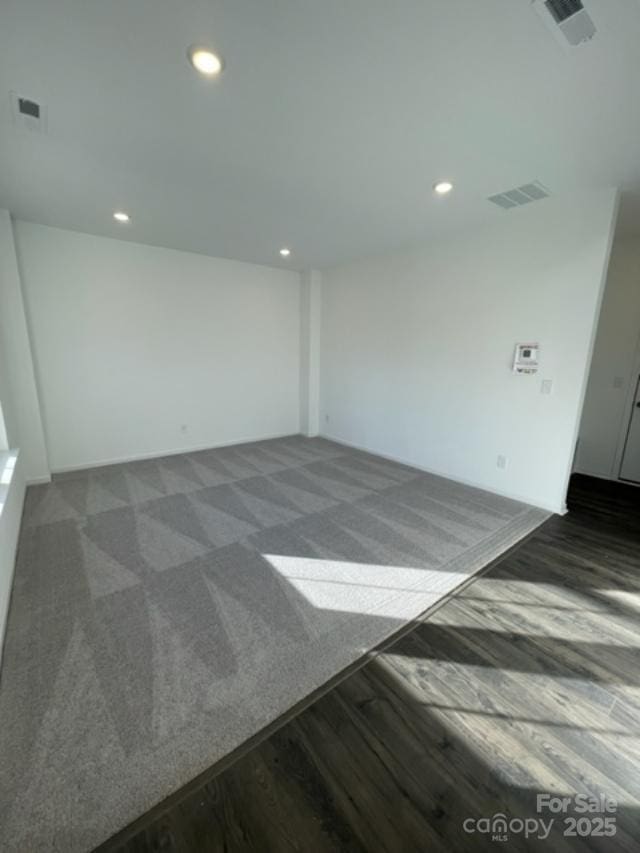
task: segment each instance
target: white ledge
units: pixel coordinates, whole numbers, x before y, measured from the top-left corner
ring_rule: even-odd
[[[0,451],[0,516],[1,516],[13,481],[18,455],[18,450],[8,450],[6,451]]]

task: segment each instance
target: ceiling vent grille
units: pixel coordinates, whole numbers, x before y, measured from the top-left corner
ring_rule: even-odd
[[[31,117],[38,120],[40,119],[40,106],[37,102],[24,98],[18,98],[18,107],[20,114]]]
[[[581,0],[546,0],[545,4],[557,23],[559,24],[566,20],[580,11],[584,10],[584,6]]]
[[[576,46],[593,38],[596,33],[596,27],[591,17],[585,9],[582,0],[532,0],[534,8],[542,19],[545,25],[561,43]]]
[[[536,181],[489,197],[488,201],[504,209],[509,209],[521,206],[549,197],[550,193],[540,182]]]
[[[33,132],[42,133],[46,132],[47,120],[47,114],[46,107],[31,98],[24,97],[14,92],[10,93],[11,106],[14,124],[18,127],[21,127]]]

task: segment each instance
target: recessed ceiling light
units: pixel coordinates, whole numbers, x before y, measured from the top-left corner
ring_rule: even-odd
[[[440,181],[435,184],[433,188],[435,192],[439,195],[445,195],[449,193],[453,188],[453,184],[448,181]]]
[[[122,211],[117,211],[113,213],[113,218],[117,221],[123,223],[128,223],[130,220],[130,216],[126,212]]]
[[[222,59],[210,50],[200,47],[193,47],[189,49],[188,55],[191,63],[195,69],[205,76],[213,77],[217,75],[222,71],[223,65]]]
[[[280,249],[280,255],[283,257],[289,257],[291,253],[291,250],[287,248],[284,248]]]

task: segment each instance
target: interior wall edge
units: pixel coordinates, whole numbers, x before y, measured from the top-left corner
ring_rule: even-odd
[[[612,479],[619,480],[623,465],[628,435],[630,430],[636,396],[637,382],[640,382],[640,312],[638,318],[638,337],[632,361],[630,380],[628,384],[622,415],[618,431],[618,435],[613,458],[611,472]],[[639,380],[634,381],[637,375]]]
[[[621,197],[620,189],[616,187],[614,191],[613,204],[609,225],[608,237],[602,267],[601,277],[591,329],[589,342],[582,377],[578,403],[574,419],[572,446],[572,453],[566,465],[564,493],[565,497],[568,492],[571,475],[573,471],[588,387],[590,372],[593,361],[599,324],[606,288],[613,246],[620,209]]]
[[[7,617],[8,613],[15,569],[16,556],[26,489],[24,470],[24,456],[19,452],[10,484],[6,491],[4,503],[0,511],[0,673],[1,668]]]
[[[640,237],[617,233],[614,240],[580,426],[580,438],[575,463],[575,472],[617,482],[622,465],[627,435],[633,411],[637,380],[640,370]]]
[[[6,378],[1,389],[6,397],[2,400],[10,447],[21,449],[23,469],[27,480],[47,477],[50,472],[48,452],[42,419],[41,402],[34,366],[32,341],[25,305],[22,277],[15,236],[14,222],[8,209],[0,209],[0,349],[6,370]]]
[[[320,419],[321,340],[322,284],[322,274],[319,270],[307,269],[301,273],[300,359],[300,429],[302,434],[308,437],[313,437],[319,435]]]

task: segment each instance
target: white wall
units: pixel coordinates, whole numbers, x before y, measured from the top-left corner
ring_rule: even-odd
[[[14,230],[51,466],[53,471],[298,432],[300,417],[300,285],[297,273],[17,222]]]
[[[23,469],[28,482],[48,480],[50,475],[33,364],[14,243],[14,234],[9,213],[5,210],[0,210],[0,399],[7,432],[9,447],[20,447]]]
[[[23,454],[8,453],[0,451],[0,660],[1,656],[14,571],[15,557],[20,527],[25,492],[24,459]]]
[[[0,650],[1,654],[23,507],[26,481],[35,482],[49,479],[49,470],[30,346],[15,250],[12,222],[7,211],[0,210]]]
[[[622,239],[614,243],[585,401],[575,468],[582,473],[608,478],[617,479],[640,366],[640,239]]]
[[[450,242],[340,267],[324,274],[322,328],[322,431],[330,437],[557,511],[563,510],[617,204],[617,195],[611,190],[565,200],[551,199],[503,214],[495,227]],[[514,344],[533,340],[541,344],[541,370],[537,376],[516,376],[511,371]],[[554,380],[550,396],[540,394],[541,379]],[[506,471],[495,466],[499,453],[509,458]]]

